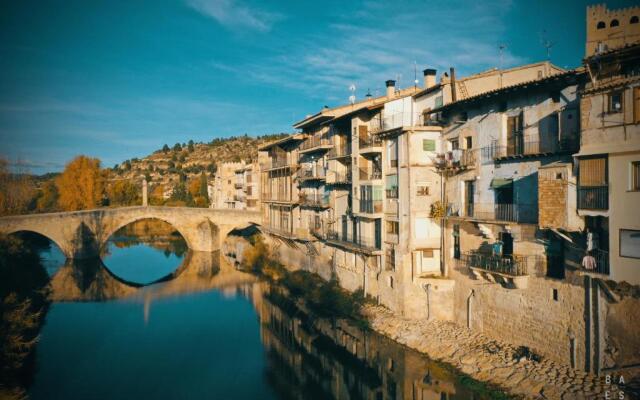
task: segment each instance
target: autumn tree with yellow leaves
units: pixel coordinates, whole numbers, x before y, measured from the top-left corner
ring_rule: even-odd
[[[77,157],[67,164],[64,171],[56,180],[56,184],[59,196],[58,203],[61,209],[70,211],[95,208],[101,206],[104,193],[104,174],[100,167],[100,160],[82,155]]]

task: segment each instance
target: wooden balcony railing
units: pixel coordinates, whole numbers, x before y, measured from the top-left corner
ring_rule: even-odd
[[[602,185],[600,186],[578,186],[578,209],[595,210],[608,210],[608,185]]]
[[[337,231],[329,228],[326,232],[326,239],[335,242],[351,247],[359,249],[371,251],[376,251],[381,249],[381,243],[376,243],[375,238],[369,237],[359,237],[354,239],[350,233],[344,232],[341,233]]]

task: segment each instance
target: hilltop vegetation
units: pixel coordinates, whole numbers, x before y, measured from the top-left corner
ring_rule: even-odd
[[[79,156],[70,161],[61,174],[49,174],[39,177],[24,173],[14,173],[9,170],[7,161],[0,159],[0,215],[10,215],[27,213],[80,210],[106,206],[124,206],[141,204],[141,189],[143,178],[148,182],[149,201],[150,205],[163,205],[205,207],[209,205],[207,186],[216,173],[218,163],[256,160],[259,146],[287,135],[283,133],[255,137],[245,136],[213,139],[210,143],[196,143],[191,140],[185,143],[166,144],[146,157],[129,159],[111,168],[103,168],[99,159]]]

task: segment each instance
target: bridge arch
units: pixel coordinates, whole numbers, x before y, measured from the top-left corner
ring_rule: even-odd
[[[11,235],[18,236],[22,233],[30,233],[39,235],[47,239],[52,243],[69,259],[72,254],[72,249],[70,249],[67,243],[67,240],[54,232],[50,232],[45,229],[40,229],[35,226],[31,227],[22,227],[5,232],[3,232],[7,235]]]
[[[185,241],[190,250],[194,247],[185,233],[176,222],[171,220],[171,218],[166,218],[155,216],[142,215],[144,216],[134,216],[131,218],[119,221],[108,227],[102,233],[99,245],[100,251],[104,250],[108,242],[113,236],[116,233],[120,230],[134,223],[147,220],[154,220],[161,221],[167,224],[177,231]]]

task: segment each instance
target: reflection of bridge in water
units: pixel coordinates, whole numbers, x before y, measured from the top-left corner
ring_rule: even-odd
[[[50,283],[52,301],[102,301],[123,299],[142,300],[146,303],[156,299],[215,289],[220,289],[253,283],[257,281],[254,275],[238,271],[220,256],[220,252],[197,252],[189,251],[176,271],[148,285],[142,285],[124,280],[111,273],[99,258],[80,260],[68,259],[65,264],[53,276]]]

